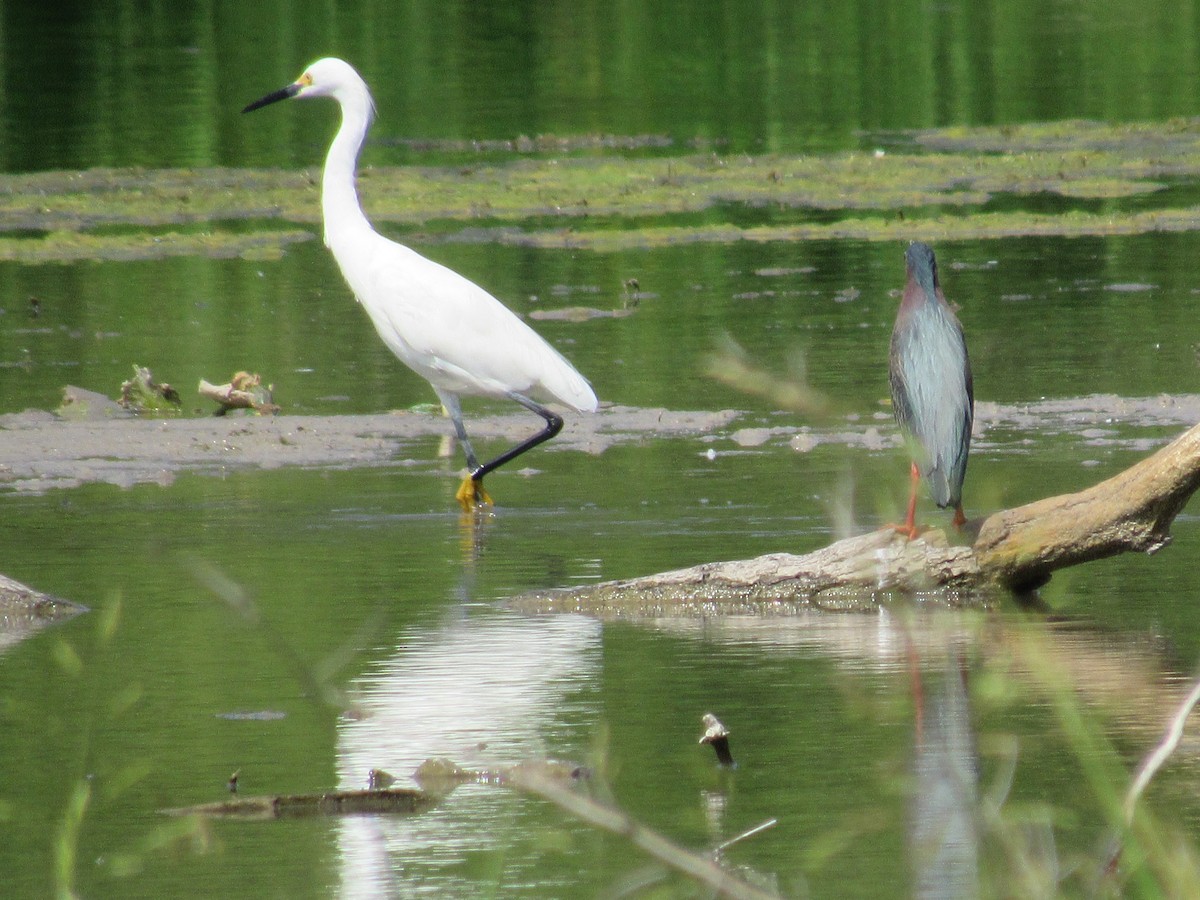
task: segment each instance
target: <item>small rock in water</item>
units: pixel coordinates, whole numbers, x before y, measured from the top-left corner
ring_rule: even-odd
[[[1106,286],[1104,289],[1115,292],[1141,292],[1153,290],[1158,286],[1152,284],[1138,283],[1114,283]]]
[[[396,778],[384,770],[372,768],[368,773],[368,789],[373,791],[385,789],[396,783]]]
[[[768,428],[742,428],[732,434],[731,439],[740,446],[745,447],[753,447],[760,446],[768,441],[771,435],[771,430]]]

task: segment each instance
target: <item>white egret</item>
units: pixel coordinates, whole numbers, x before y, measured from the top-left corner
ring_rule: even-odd
[[[588,381],[557,351],[491,294],[461,275],[376,232],[360,208],[355,182],[356,161],[376,109],[366,84],[353,67],[338,58],[325,58],[312,63],[295,82],[244,107],[243,113],[289,98],[332,97],[341,107],[342,123],[328,151],[321,185],[325,240],[354,295],[365,309],[384,343],[402,362],[430,383],[450,416],[470,469],[455,496],[464,509],[492,503],[481,482],[485,475],[560,432],[563,418],[534,399],[556,400],[576,411],[592,412],[598,401]],[[464,428],[460,399],[461,394],[511,399],[545,419],[543,430],[487,463],[479,464]]]

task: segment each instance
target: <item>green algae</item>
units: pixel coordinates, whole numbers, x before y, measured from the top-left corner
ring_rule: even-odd
[[[1174,118],[1160,122],[1136,122],[1115,124],[1079,119],[982,127],[957,126],[911,133],[912,140],[919,145],[939,150],[1001,152],[1067,151],[1088,153],[1100,151],[1111,151],[1148,158],[1188,157],[1200,149],[1200,119]]]
[[[39,238],[19,237],[0,237],[0,260],[32,264],[55,262],[74,262],[86,260],[127,261],[159,260],[171,257],[202,255],[214,258],[240,258],[258,260],[280,259],[287,245],[313,239],[314,233],[292,229],[239,234],[224,232],[183,233],[173,232],[111,235],[85,233],[74,231],[54,231]]]
[[[1031,236],[1129,235],[1151,232],[1174,232],[1200,230],[1200,206],[1125,214],[1093,214],[1074,211],[1058,215],[1023,213],[980,213],[968,215],[900,219],[875,217],[850,219],[833,223],[808,223],[744,228],[732,225],[685,227],[650,227],[635,231],[593,230],[497,231],[493,239],[499,243],[548,249],[570,249],[603,252],[656,248],[694,243],[715,243],[831,240],[848,239],[868,241],[913,240],[936,241],[986,239]]]
[[[602,250],[739,240],[930,239],[1040,235],[1124,234],[1197,228],[1197,209],[1165,188],[1200,177],[1200,119],[1115,126],[1087,121],[972,129],[956,128],[908,134],[912,149],[809,156],[692,154],[687,156],[627,158],[621,155],[553,155],[554,140],[537,143],[528,158],[495,162],[481,152],[478,165],[365,168],[359,178],[364,207],[375,222],[401,227],[431,227],[461,239]],[[292,242],[310,238],[320,227],[319,170],[209,169],[101,169],[0,176],[0,259],[33,262],[97,259],[150,259],[186,254],[274,259]],[[767,209],[777,223],[749,228],[717,221],[726,206]],[[1061,213],[1040,212],[1038,197],[1058,197]],[[1004,197],[1005,211],[983,208]]]

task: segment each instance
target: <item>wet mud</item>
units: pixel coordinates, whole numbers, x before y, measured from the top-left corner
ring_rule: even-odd
[[[169,484],[182,472],[221,474],[233,469],[401,467],[445,478],[444,464],[429,450],[429,437],[449,438],[452,428],[445,417],[424,411],[401,411],[368,415],[141,418],[101,399],[68,415],[35,410],[0,416],[0,490],[39,493],[97,482],[126,487],[147,483]],[[819,425],[738,410],[688,411],[609,405],[592,415],[569,415],[562,433],[542,451],[601,454],[613,446],[652,439],[693,439],[704,453],[807,452],[830,444],[879,451],[902,446],[888,409],[824,418]],[[1136,398],[1102,394],[1018,404],[977,403],[973,448],[987,453],[991,431],[1006,432],[1001,442],[1012,448],[1011,431],[1061,436],[1089,446],[1149,452],[1200,420],[1200,395],[1189,394]],[[472,416],[471,433],[481,439],[518,440],[529,432],[529,416],[518,413]]]

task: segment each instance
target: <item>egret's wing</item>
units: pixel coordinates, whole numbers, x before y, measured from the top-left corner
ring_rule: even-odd
[[[455,392],[504,396],[508,392],[546,394],[581,411],[595,410],[597,402],[591,387],[569,362],[509,309],[472,281],[404,246],[381,237],[370,255],[361,284],[351,284],[386,343],[404,362],[436,386]]]

